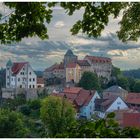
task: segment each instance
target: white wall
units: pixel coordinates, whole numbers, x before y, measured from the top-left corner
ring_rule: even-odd
[[[118,97],[114,102],[106,111],[107,112],[112,112],[119,109],[121,110],[122,109],[127,109],[128,107],[124,101],[119,97]]]
[[[29,64],[28,71],[28,88],[30,88],[30,85],[32,89],[33,87],[34,84],[34,88],[37,88],[37,77],[35,73]],[[31,78],[31,82],[30,80]],[[34,78],[34,82],[33,80]],[[30,73],[31,73],[31,74],[30,75]]]
[[[88,119],[90,119],[93,113],[94,113],[95,107],[95,99],[100,98],[99,94],[97,92],[96,90],[96,92],[87,106],[83,106],[80,110],[80,116],[84,116]]]

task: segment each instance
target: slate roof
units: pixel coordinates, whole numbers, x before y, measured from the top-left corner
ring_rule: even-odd
[[[95,101],[95,110],[105,112],[112,104],[118,97],[119,96],[111,95],[105,98],[99,99],[97,99]]]
[[[104,92],[111,92],[115,94],[116,93],[126,93],[128,91],[126,90],[121,87],[117,85],[116,85],[109,87],[109,88],[104,90]]]
[[[65,55],[66,56],[73,56],[74,55],[71,49],[68,49]]]
[[[90,66],[89,62],[86,60],[77,60],[77,63],[81,66]]]

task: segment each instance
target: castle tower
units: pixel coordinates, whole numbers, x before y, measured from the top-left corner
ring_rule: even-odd
[[[77,60],[77,56],[73,54],[72,50],[70,49],[69,49],[64,56],[64,66],[66,69],[66,65],[69,63],[78,61]]]

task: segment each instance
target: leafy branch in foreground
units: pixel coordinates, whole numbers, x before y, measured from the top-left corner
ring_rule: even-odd
[[[8,3],[8,2],[4,4],[15,12],[10,13],[7,21],[3,22],[1,22],[0,27],[0,39],[1,43],[10,43],[15,41],[17,42],[22,40],[22,38],[29,37],[37,36],[42,39],[48,39],[47,28],[47,24],[51,23],[53,9],[52,8],[52,7],[60,5],[65,10],[68,15],[73,15],[73,14],[76,10],[80,10],[82,8],[84,9],[83,18],[75,23],[72,28],[71,31],[73,35],[77,34],[80,32],[84,33],[89,37],[94,37],[96,38],[100,36],[102,32],[108,24],[109,22],[109,18],[111,15],[115,18],[119,17],[118,16],[122,16],[122,20],[120,22],[120,30],[117,32],[118,38],[124,42],[129,41],[137,41],[137,40],[140,36],[140,3],[138,2],[129,2],[131,3],[123,2],[65,2],[57,3],[57,5],[53,2],[18,2]],[[123,11],[123,14],[121,15],[121,11]],[[2,19],[1,15],[0,16]]]

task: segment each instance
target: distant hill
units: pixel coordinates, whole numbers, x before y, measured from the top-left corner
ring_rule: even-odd
[[[37,77],[43,77],[43,71],[33,71],[36,73]]]
[[[123,75],[127,77],[132,77],[138,79],[140,79],[140,68],[138,69],[131,70],[123,71]]]

